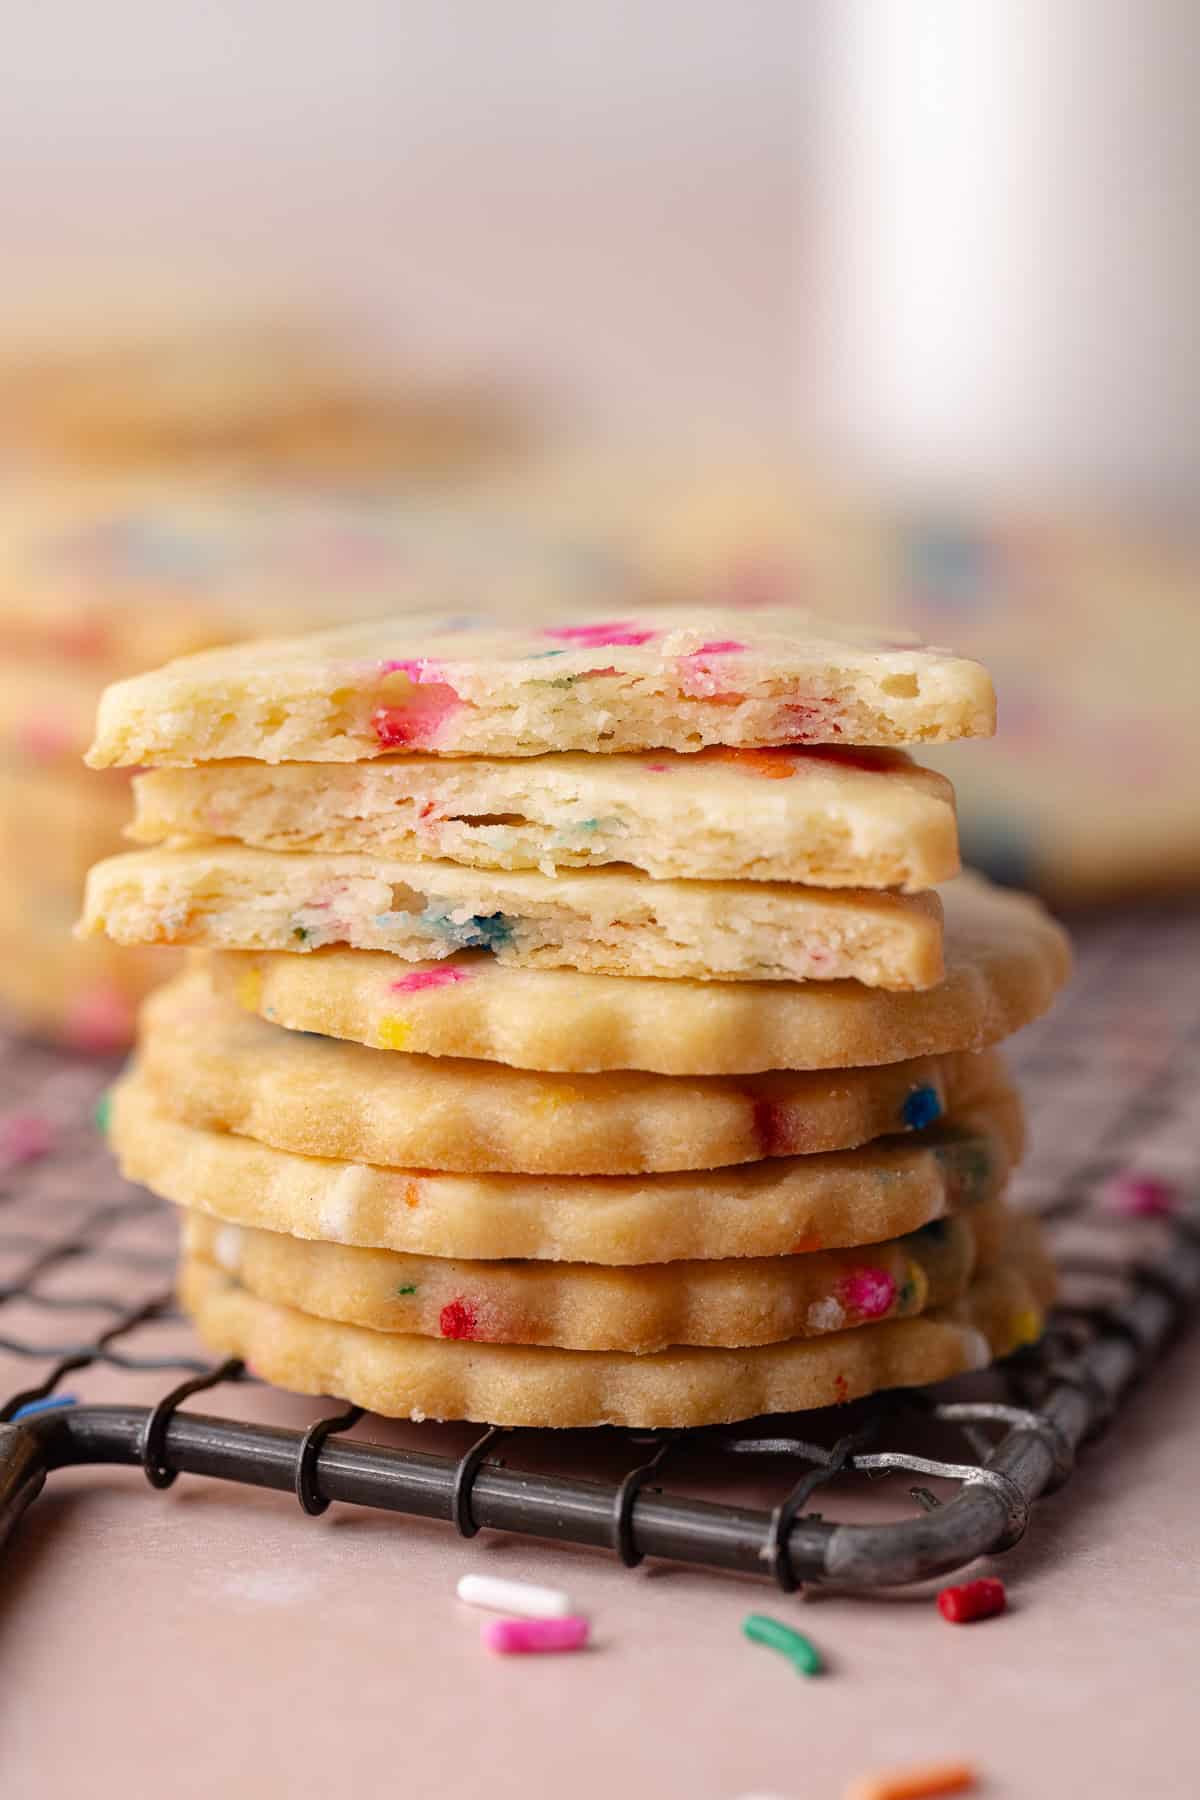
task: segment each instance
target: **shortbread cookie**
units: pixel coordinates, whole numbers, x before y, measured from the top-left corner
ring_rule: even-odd
[[[853,1147],[889,1132],[923,1129],[1005,1083],[998,1052],[953,1054],[845,1072],[767,1073],[740,1081],[619,1072],[563,1078],[490,1064],[379,1051],[336,1039],[302,1036],[248,1015],[213,992],[201,973],[193,971],[152,997],[143,1014],[141,1061],[146,1080],[178,1119],[207,1128],[238,1131],[281,1149],[407,1168],[576,1174],[616,1174],[710,1168],[763,1158]]]
[[[767,1160],[708,1172],[630,1178],[444,1174],[425,1169],[406,1171],[288,1153],[241,1136],[180,1123],[138,1071],[125,1077],[115,1090],[109,1136],[126,1178],[143,1183],[167,1199],[229,1223],[337,1243],[425,1256],[479,1259],[519,1258],[615,1265],[804,1254],[883,1241],[999,1196],[1024,1145],[1020,1101],[1012,1091],[982,1099],[918,1137],[882,1139],[858,1150]]]
[[[333,943],[385,951],[409,961],[485,947],[498,961],[520,967],[566,967],[617,975],[730,980],[853,978],[887,990],[927,989],[942,978],[942,906],[936,894],[899,895],[862,889],[814,890],[777,883],[659,882],[639,872],[615,868],[564,873],[475,871],[449,862],[402,861],[363,855],[296,855],[218,843],[197,848],[135,852],[99,863],[88,877],[82,932],[106,934],[121,943],[175,943],[222,949],[310,951]]]
[[[426,614],[193,656],[111,687],[101,701],[92,766],[178,764],[243,756],[265,761],[356,761],[404,748],[447,755],[522,756],[556,750],[612,751],[806,743],[902,745],[988,735],[994,730],[994,694],[984,668],[897,635],[883,638],[819,620],[801,609],[775,608],[756,612],[652,610],[497,629],[494,621]]]
[[[737,1347],[818,1336],[864,1324],[918,1315],[958,1299],[977,1269],[995,1261],[1009,1229],[1005,1208],[998,1203],[934,1223],[915,1233],[863,1249],[761,1259],[662,1263],[618,1269],[579,1264],[449,1261],[334,1245],[220,1223],[199,1212],[184,1215],[183,1253],[217,1264],[254,1295],[318,1317],[381,1331],[473,1341],[648,1353],[678,1345]]]
[[[764,1070],[865,1066],[947,1051],[983,1048],[1010,1035],[1043,1013],[1070,970],[1067,936],[1034,900],[995,888],[966,874],[945,891],[945,980],[932,990],[902,995],[845,981],[797,984],[669,981],[511,968],[480,952],[460,952],[442,962],[422,962],[400,974],[387,953],[326,949],[303,959],[284,953],[216,952],[206,958],[215,983],[247,1010],[291,1028],[392,1049],[489,1060],[548,1071],[576,1072],[634,1068],[674,1075],[745,1074]]]
[[[191,1256],[181,1266],[180,1297],[207,1346],[219,1353],[241,1356],[264,1378],[300,1392],[334,1395],[387,1416],[471,1420],[516,1426],[618,1426],[655,1429],[719,1423],[771,1412],[805,1410],[840,1403],[889,1387],[926,1385],[980,1367],[1039,1337],[1055,1280],[1034,1220],[1016,1221],[1005,1256],[950,1306],[919,1317],[741,1350],[683,1347],[644,1355],[460,1342],[386,1333],[318,1319],[254,1296],[216,1265]]]
[[[403,859],[441,859],[482,868],[556,870],[627,863],[657,878],[789,881],[824,887],[927,889],[959,872],[953,789],[897,751],[834,748],[733,750],[717,747],[692,756],[566,753],[505,761],[408,756],[361,764],[220,763],[148,772],[136,780],[137,812],[129,835],[142,843],[228,838],[253,847],[289,851],[351,852]]]

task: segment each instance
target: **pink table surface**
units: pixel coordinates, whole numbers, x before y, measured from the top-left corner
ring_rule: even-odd
[[[168,1494],[155,1494],[130,1470],[81,1470],[55,1474],[6,1550],[0,1634],[0,1791],[16,1800],[52,1795],[325,1796],[333,1789],[465,1800],[557,1795],[606,1800],[616,1791],[663,1800],[732,1800],[747,1794],[834,1800],[864,1767],[964,1755],[979,1763],[987,1796],[1191,1797],[1200,1792],[1200,1758],[1193,1712],[1200,1603],[1195,1567],[1200,1466],[1200,1333],[1183,1343],[1061,1493],[1038,1505],[1027,1540],[996,1563],[1011,1590],[1008,1616],[966,1629],[945,1625],[926,1592],[868,1599],[825,1593],[786,1599],[764,1582],[658,1565],[627,1574],[602,1554],[484,1535],[461,1544],[446,1526],[338,1507],[313,1522],[285,1497],[184,1476]],[[479,1647],[480,1615],[456,1602],[454,1582],[469,1569],[564,1585],[593,1620],[594,1646],[577,1656],[497,1660]],[[791,1619],[822,1647],[830,1671],[812,1682],[739,1635],[751,1609]],[[237,1411],[299,1424],[328,1406],[238,1389]],[[162,1382],[96,1373],[88,1393],[147,1398]]]

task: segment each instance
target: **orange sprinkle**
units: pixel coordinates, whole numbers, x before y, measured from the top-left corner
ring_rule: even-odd
[[[977,1787],[977,1773],[973,1766],[963,1761],[940,1764],[858,1778],[845,1791],[844,1800],[935,1800],[939,1796],[963,1794]]]
[[[799,1238],[792,1247],[790,1253],[795,1255],[819,1252],[822,1247],[822,1240],[815,1233]]]
[[[418,1184],[415,1180],[409,1180],[405,1183],[404,1192],[404,1200],[407,1207],[416,1208],[420,1202],[420,1196]]]
[[[795,771],[794,764],[788,751],[741,749],[724,746],[711,746],[698,754],[710,760],[730,762],[741,768],[747,773],[778,780],[792,777]]]

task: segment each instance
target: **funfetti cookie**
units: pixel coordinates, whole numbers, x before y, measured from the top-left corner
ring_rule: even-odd
[[[766,1070],[868,1066],[932,1053],[979,1049],[1005,1038],[1044,1012],[1070,970],[1068,939],[1037,902],[965,875],[945,888],[945,978],[937,987],[918,993],[893,993],[854,982],[760,983],[641,979],[511,967],[482,952],[465,952],[400,970],[388,954],[329,948],[302,959],[285,953],[210,953],[207,959],[214,981],[244,1009],[293,1029],[353,1040],[375,1047],[490,1060],[528,1068],[566,1072],[634,1068],[674,1075],[744,1074]]]
[[[1016,1219],[1004,1256],[951,1305],[922,1316],[741,1350],[683,1347],[643,1355],[458,1341],[389,1333],[322,1320],[252,1295],[233,1275],[197,1256],[183,1261],[179,1294],[203,1341],[216,1352],[240,1356],[268,1380],[300,1392],[335,1395],[386,1416],[474,1420],[516,1426],[618,1426],[653,1429],[712,1424],[768,1413],[824,1407],[890,1387],[923,1385],[977,1368],[1039,1337],[1056,1282],[1033,1220]]]
[[[953,789],[896,751],[813,749],[730,750],[717,747],[693,756],[565,753],[509,761],[419,756],[388,758],[365,764],[265,764],[246,761],[150,772],[136,779],[136,815],[129,836],[151,845],[175,838],[231,838],[250,847],[441,859],[484,868],[543,872],[626,863],[658,878],[790,881],[825,887],[927,889],[959,872]]]
[[[913,1234],[860,1249],[768,1258],[662,1263],[621,1268],[540,1261],[458,1261],[352,1248],[219,1223],[203,1213],[184,1214],[183,1253],[219,1265],[253,1295],[319,1317],[381,1331],[460,1340],[648,1353],[683,1344],[737,1347],[807,1337],[921,1314],[958,1299],[975,1272],[995,1261],[1010,1227],[1003,1204],[996,1203],[932,1223]]]
[[[989,735],[994,728],[994,694],[985,669],[905,637],[876,637],[785,608],[755,612],[645,610],[629,616],[547,619],[545,626],[497,629],[493,621],[417,616],[183,658],[154,673],[115,684],[102,697],[91,764],[179,764],[242,756],[267,761],[356,761],[403,749],[450,755],[521,756],[556,750],[613,751],[807,743],[901,745]]]
[[[249,1015],[211,991],[201,972],[191,972],[150,998],[143,1012],[140,1058],[144,1077],[173,1115],[191,1124],[240,1132],[281,1149],[399,1167],[585,1174],[712,1168],[756,1159],[852,1147],[889,1132],[925,1129],[1006,1080],[998,1052],[955,1054],[838,1073],[769,1073],[737,1080],[622,1073],[580,1075],[570,1079],[496,1065],[373,1050],[341,1040],[302,1036]]]
[[[109,1138],[125,1175],[181,1206],[204,1211],[220,1222],[328,1242],[425,1256],[478,1259],[528,1258],[621,1266],[679,1260],[786,1256],[881,1242],[955,1213],[988,1204],[1001,1193],[1023,1147],[1022,1113],[1015,1093],[1001,1090],[960,1110],[954,1120],[915,1135],[882,1139],[853,1151],[775,1158],[707,1172],[637,1177],[466,1175],[396,1169],[284,1152],[246,1137],[182,1123],[136,1069],[114,1091]]]
[[[328,853],[295,855],[216,842],[205,846],[129,853],[97,864],[88,875],[83,934],[103,931],[120,943],[174,943],[214,948],[307,951],[331,944],[386,951],[409,962],[479,946],[514,967],[568,967],[618,975],[731,980],[852,978],[887,989],[929,988],[942,978],[942,907],[935,893],[905,895],[861,889],[811,889],[782,883],[664,882],[622,867],[568,871],[561,875],[468,869],[459,864]]]

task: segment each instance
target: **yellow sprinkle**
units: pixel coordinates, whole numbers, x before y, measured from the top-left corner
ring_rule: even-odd
[[[377,1037],[381,1047],[394,1050],[403,1050],[407,1048],[412,1035],[412,1024],[395,1015],[388,1015],[380,1018],[377,1024]]]
[[[907,1312],[922,1312],[927,1304],[929,1287],[928,1279],[925,1269],[919,1264],[913,1261],[908,1261],[905,1285],[913,1290],[905,1310]]]
[[[1041,1335],[1043,1328],[1043,1317],[1039,1311],[1031,1308],[1020,1311],[1013,1320],[1014,1345],[1022,1345],[1036,1341]]]
[[[258,1011],[262,999],[263,979],[260,969],[250,966],[238,977],[235,986],[235,994],[237,1002],[243,1009],[252,1012]]]

